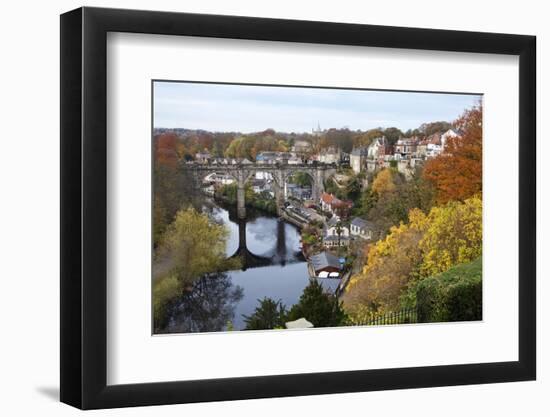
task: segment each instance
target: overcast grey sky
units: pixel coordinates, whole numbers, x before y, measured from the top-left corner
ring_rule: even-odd
[[[421,93],[357,90],[280,87],[170,82],[154,82],[154,127],[201,129],[212,131],[239,131],[245,133],[265,130],[269,128],[287,132],[310,132],[319,123],[322,129],[347,127],[353,130],[365,130],[377,127],[397,127],[404,131],[416,127],[425,122],[455,120],[464,110],[473,106],[480,100],[481,95]]]

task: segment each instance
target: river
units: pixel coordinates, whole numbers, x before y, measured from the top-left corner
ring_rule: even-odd
[[[240,221],[227,209],[216,205],[211,211],[212,215],[230,229],[230,235],[226,248],[227,256],[239,256],[243,261],[245,270],[230,271],[219,274],[212,274],[202,278],[195,283],[191,291],[180,298],[169,310],[167,324],[161,333],[211,332],[228,330],[228,325],[238,331],[245,328],[244,315],[251,315],[258,305],[258,300],[268,297],[281,302],[288,308],[297,302],[303,290],[309,283],[307,265],[300,252],[300,234],[297,228],[274,217],[247,209],[247,221]]]

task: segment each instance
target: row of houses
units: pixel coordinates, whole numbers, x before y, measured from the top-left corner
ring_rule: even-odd
[[[268,151],[264,151],[257,154],[256,159],[256,163],[261,164],[283,164],[298,165],[304,163],[304,159],[300,156],[295,153],[287,152]]]
[[[415,163],[420,163],[426,159],[435,157],[442,153],[445,147],[446,142],[451,138],[460,137],[460,133],[453,129],[450,129],[442,133],[435,133],[429,136],[423,138],[416,136],[405,138],[402,137],[398,139],[394,146],[390,145],[388,140],[384,136],[377,138],[367,147],[354,148],[350,155],[350,165],[355,173],[359,173],[365,169],[370,172],[382,167],[390,165],[390,161],[407,161],[396,165],[404,170],[408,168],[414,168]]]
[[[365,219],[358,217],[353,218],[349,223],[346,220],[353,205],[352,201],[346,201],[338,199],[334,195],[324,192],[320,198],[320,208],[324,211],[332,214],[332,216],[325,224],[323,230],[323,245],[328,248],[349,245],[351,239],[356,238],[361,238],[367,240],[371,240],[375,237],[376,227],[373,223]]]
[[[278,164],[276,163],[284,164],[297,165],[305,163],[305,161],[302,157],[295,153],[287,152],[267,151],[258,153],[254,162],[246,158],[214,158],[208,150],[204,150],[195,154],[195,162],[201,164],[224,165],[234,165],[243,164],[243,165],[255,163],[260,164]]]
[[[350,245],[350,240],[360,238],[369,241],[374,239],[377,233],[375,224],[365,219],[358,217],[353,218],[349,224],[343,222],[335,216],[330,219],[325,225],[323,229],[323,246],[327,248],[331,248]]]
[[[195,155],[195,162],[202,164],[223,165],[244,165],[253,164],[253,162],[246,158],[213,158],[208,149],[200,152]]]

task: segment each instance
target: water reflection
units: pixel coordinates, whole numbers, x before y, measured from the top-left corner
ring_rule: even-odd
[[[208,275],[195,282],[191,291],[182,296],[169,310],[169,321],[165,329],[161,333],[211,332],[224,330],[228,321],[234,320],[236,304],[243,298],[243,287],[233,285],[230,276],[226,273]]]
[[[235,256],[238,252],[246,250],[254,257],[261,258],[270,258],[272,263],[304,262],[304,259],[300,249],[300,233],[296,227],[284,222],[273,216],[259,215],[251,209],[247,212],[248,218],[245,220],[237,218],[234,210],[217,207],[210,212],[215,220],[226,225],[230,231],[230,237],[226,249],[227,257]],[[254,267],[254,265],[245,265],[245,270],[249,267]]]
[[[298,229],[292,225],[280,221],[275,217],[271,217],[247,209],[247,221],[240,221],[231,210],[215,206],[208,209],[214,219],[228,227],[230,234],[226,248],[227,257],[240,256],[244,260],[243,269],[204,277],[195,283],[190,293],[183,296],[168,310],[167,325],[161,332],[166,333],[209,332],[226,330],[228,320],[236,330],[244,329],[243,315],[251,315],[258,304],[258,300],[267,297],[281,301],[286,307],[296,303],[309,281],[306,264],[300,250],[300,235]]]

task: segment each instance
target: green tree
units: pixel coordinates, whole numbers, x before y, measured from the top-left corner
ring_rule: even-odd
[[[312,177],[307,173],[305,172],[296,172],[290,177],[288,182],[299,185],[299,186],[303,187],[312,185],[313,181]]]
[[[343,325],[346,321],[347,317],[338,298],[332,295],[325,293],[322,286],[316,280],[312,280],[308,286],[304,290],[297,304],[292,307],[288,315],[288,321],[292,321],[304,318],[310,322],[316,327],[327,327]]]
[[[250,316],[243,315],[244,321],[246,325],[245,330],[262,330],[269,329],[284,328],[285,324],[286,312],[285,306],[280,301],[275,301],[271,298],[265,297],[264,299],[258,300],[259,305]]]
[[[255,144],[255,141],[253,137],[241,136],[234,139],[229,145],[225,152],[225,157],[238,158],[244,158],[253,159],[252,154],[252,150]]]
[[[207,215],[202,214],[191,208],[177,212],[174,220],[168,227],[162,238],[154,260],[153,299],[154,322],[156,328],[162,322],[167,305],[181,294],[197,280],[209,273],[239,268],[238,260],[232,259],[227,261],[225,253],[226,243],[229,233],[225,226],[212,222]]]
[[[372,191],[372,187],[369,183],[369,186],[362,192],[354,205],[353,212],[354,216],[366,216],[375,205],[377,201],[377,195]]]
[[[170,224],[161,240],[159,251],[159,261],[165,260],[169,261],[168,273],[175,276],[182,285],[190,284],[196,279],[207,273],[221,271],[229,267],[226,260],[225,247],[229,232],[225,226],[212,222],[207,215],[202,214],[191,208],[177,212],[174,221]]]
[[[354,175],[349,181],[346,185],[346,199],[348,199],[354,202],[354,205],[357,201],[361,196],[361,182],[359,177]]]

